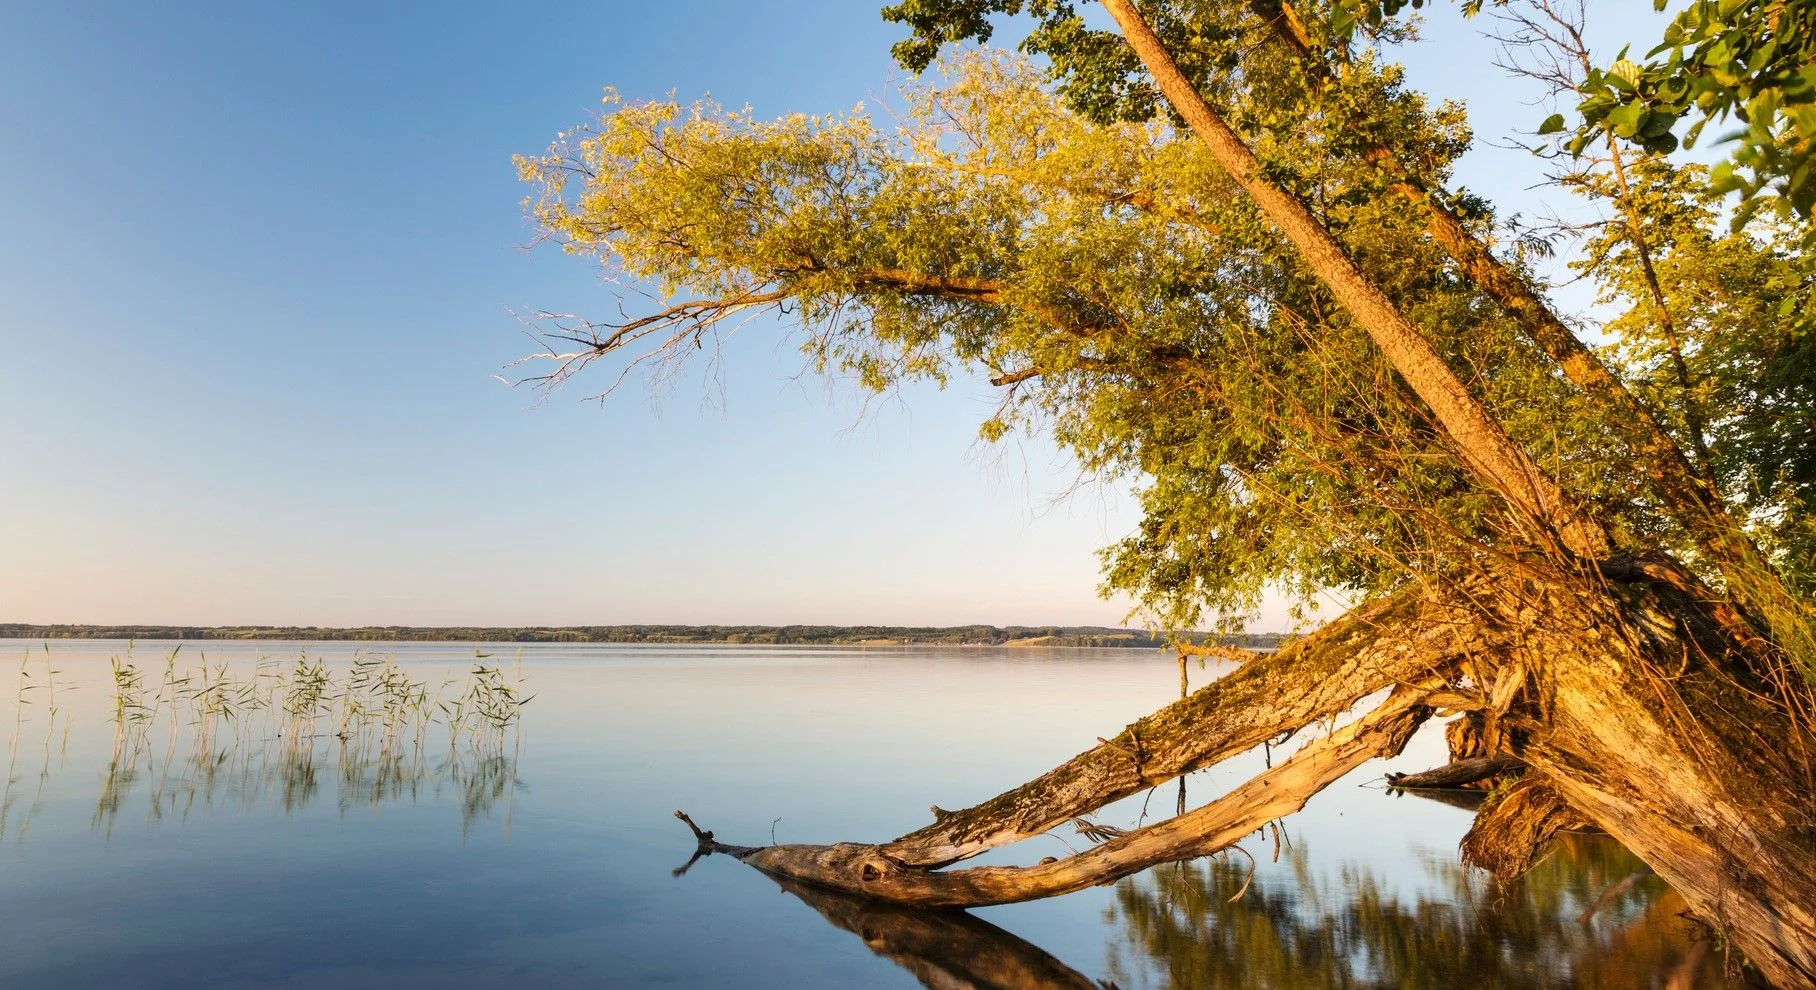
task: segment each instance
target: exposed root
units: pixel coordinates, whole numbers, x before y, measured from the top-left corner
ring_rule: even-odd
[[[1523,875],[1532,865],[1538,853],[1559,831],[1584,827],[1590,823],[1583,816],[1571,809],[1559,795],[1539,779],[1529,776],[1490,796],[1480,810],[1472,827],[1459,845],[1465,863],[1489,870],[1500,882],[1509,883]]]

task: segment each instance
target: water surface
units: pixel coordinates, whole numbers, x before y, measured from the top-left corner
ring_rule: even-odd
[[[1603,837],[1567,836],[1524,882],[1505,890],[1455,860],[1469,811],[1380,789],[1380,774],[1442,762],[1442,734],[1428,727],[1398,761],[1368,765],[1238,852],[1165,867],[1069,897],[953,915],[901,911],[782,885],[726,857],[710,857],[675,875],[694,849],[677,807],[730,843],[880,841],[927,823],[929,805],[962,808],[1038,773],[1179,694],[1175,661],[1155,651],[554,645],[486,646],[511,680],[534,694],[520,725],[490,740],[454,739],[439,727],[388,757],[351,756],[326,719],[307,744],[223,728],[199,746],[195,726],[154,715],[141,752],[117,754],[111,657],[129,657],[125,642],[0,642],[0,707],[8,772],[0,819],[0,986],[271,987],[725,986],[730,987],[1605,987],[1723,986],[1719,954],[1693,939],[1678,899],[1649,875],[1623,886],[1584,921],[1582,914],[1639,869],[1634,858]],[[224,663],[241,672],[307,655],[339,671],[373,644],[187,643],[175,669]],[[386,644],[402,670],[455,693],[474,661],[471,644]],[[1170,784],[1107,809],[1097,820],[1125,828],[1172,813],[1178,791]],[[1264,764],[1257,752],[1186,783],[1194,807]],[[985,861],[1028,862],[1090,843],[1066,827]],[[162,678],[170,643],[138,643],[129,658],[150,682]]]

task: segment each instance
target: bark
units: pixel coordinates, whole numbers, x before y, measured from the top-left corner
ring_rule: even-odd
[[[936,811],[936,823],[881,846],[881,855],[902,866],[935,868],[1039,834],[1113,801],[1245,751],[1318,720],[1337,716],[1384,688],[1417,679],[1454,662],[1479,644],[1456,611],[1409,594],[1348,614],[1308,637],[1251,660],[1185,699],[1132,724],[1114,736],[1026,784],[959,812]]]
[[[1816,987],[1816,782],[1811,778],[1808,735],[1739,658],[1745,647],[1725,638],[1726,629],[1704,604],[1713,594],[1666,584],[1629,585],[1597,594],[1580,587],[1528,588],[1525,601],[1501,603],[1525,628],[1518,651],[1534,663],[1537,716],[1527,728],[1530,740],[1520,754],[1533,767],[1526,780],[1546,789],[1632,850],[1684,897],[1695,913],[1722,933],[1777,986]]]
[[[1487,869],[1503,882],[1510,882],[1522,875],[1531,867],[1537,854],[1560,830],[1584,828],[1588,821],[1571,809],[1561,796],[1537,779],[1528,778],[1517,782],[1505,791],[1490,798],[1479,810],[1475,823],[1459,845],[1465,863]]]
[[[1107,883],[1162,863],[1212,854],[1226,848],[1275,819],[1294,813],[1320,790],[1373,758],[1397,754],[1420,724],[1431,715],[1423,697],[1444,685],[1442,676],[1396,690],[1379,708],[1300,749],[1294,756],[1203,807],[1150,826],[1129,831],[1078,854],[1025,867],[980,867],[942,871],[905,867],[883,855],[879,847],[863,844],[781,845],[756,848],[718,847],[769,875],[895,903],[934,908],[973,907],[1040,899]]]

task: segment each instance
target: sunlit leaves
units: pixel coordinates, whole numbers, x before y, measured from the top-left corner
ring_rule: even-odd
[[[1369,595],[1453,565],[1471,544],[1495,539],[1500,503],[1477,489],[1396,376],[1288,246],[1197,144],[1156,120],[1099,124],[1070,111],[1028,64],[976,54],[942,67],[943,84],[912,88],[889,131],[862,114],[766,121],[711,105],[609,103],[601,120],[521,166],[540,191],[530,206],[546,230],[572,251],[598,256],[614,274],[658,286],[664,300],[714,301],[772,293],[815,366],[877,391],[914,376],[942,380],[962,368],[1005,382],[1002,405],[979,429],[988,441],[1021,429],[1047,431],[1091,473],[1136,484],[1146,516],[1140,531],[1108,550],[1107,579],[1171,626],[1251,608],[1271,583],[1305,594],[1337,586]],[[1492,405],[1517,404],[1507,418],[1520,436],[1563,454],[1558,473],[1580,489],[1599,491],[1612,449],[1499,314],[1453,273],[1401,201],[1384,194],[1366,134],[1387,132],[1436,180],[1468,140],[1458,113],[1401,91],[1397,69],[1358,58],[1317,104],[1307,100],[1293,64],[1272,51],[1224,47],[1222,29],[1202,32],[1212,84],[1231,100],[1268,168],[1309,200],[1376,278],[1473,378]]]

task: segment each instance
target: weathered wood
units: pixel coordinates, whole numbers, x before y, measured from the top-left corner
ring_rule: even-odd
[[[1538,853],[1559,831],[1583,827],[1587,823],[1583,816],[1572,809],[1559,794],[1535,777],[1527,776],[1493,796],[1482,805],[1472,827],[1459,845],[1465,863],[1487,869],[1503,882],[1511,882],[1529,870]]]
[[[1368,696],[1393,685],[1412,682],[1452,663],[1480,641],[1456,612],[1409,593],[1341,617],[1313,635],[1253,659],[1186,698],[1136,722],[1104,742],[1031,781],[979,805],[942,815],[935,823],[881,846],[881,854],[901,866],[943,867],[993,848],[1040,834],[1113,801],[1245,751],[1291,730],[1346,712]]]
[[[1643,859],[1777,987],[1816,987],[1816,783],[1810,778],[1810,736],[1752,676],[1741,646],[1721,639],[1727,624],[1709,612],[1718,595],[1665,582],[1611,589],[1613,595],[1591,595],[1579,589],[1530,589],[1519,614],[1526,625],[1520,648],[1537,666],[1540,716],[1532,719],[1522,755],[1545,786]]]
[[[1526,769],[1524,760],[1508,755],[1499,755],[1468,758],[1454,761],[1444,766],[1416,773],[1388,773],[1385,778],[1392,788],[1406,789],[1457,788],[1493,777]]]
[[[1317,792],[1374,757],[1395,755],[1431,712],[1422,699],[1443,684],[1442,678],[1431,678],[1415,686],[1396,689],[1380,707],[1304,747],[1289,758],[1213,802],[1182,815],[1119,836],[1078,854],[1025,867],[984,867],[939,871],[904,866],[885,856],[878,846],[846,843],[825,846],[781,845],[757,848],[719,847],[769,875],[810,883],[874,899],[922,907],[970,907],[1018,902],[1058,895],[1110,882],[1160,863],[1206,855],[1225,849],[1273,820],[1295,812]],[[696,830],[703,844],[714,842],[710,834]]]

